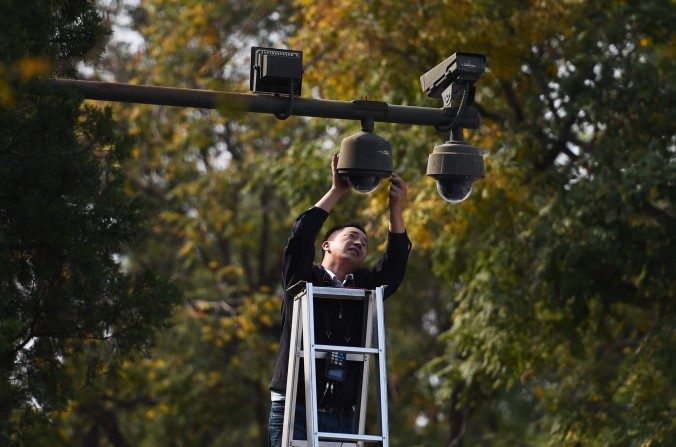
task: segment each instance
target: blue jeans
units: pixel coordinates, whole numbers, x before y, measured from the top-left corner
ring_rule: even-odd
[[[337,433],[356,433],[355,417],[352,415],[341,415],[318,412],[319,431]],[[284,401],[280,402],[272,402],[269,420],[269,445],[272,447],[281,447],[283,429],[284,413]],[[306,408],[302,405],[296,405],[293,440],[306,440]]]

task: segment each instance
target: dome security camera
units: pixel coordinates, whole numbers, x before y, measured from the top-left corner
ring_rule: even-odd
[[[373,132],[372,126],[364,126],[362,131],[342,139],[337,171],[356,192],[367,194],[377,189],[383,178],[390,176],[393,170],[391,155],[391,146],[389,142]]]
[[[455,204],[463,201],[470,195],[474,180],[485,177],[483,158],[479,150],[460,141],[451,140],[441,145],[435,146],[433,153],[429,155],[426,175],[433,177],[437,182],[437,189],[440,196],[449,203]]]

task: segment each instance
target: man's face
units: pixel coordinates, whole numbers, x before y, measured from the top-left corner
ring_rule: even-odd
[[[330,256],[342,262],[349,262],[351,269],[356,269],[363,263],[367,252],[367,240],[366,236],[362,231],[355,227],[346,227],[333,234],[332,238],[321,245],[325,252],[325,256]]]

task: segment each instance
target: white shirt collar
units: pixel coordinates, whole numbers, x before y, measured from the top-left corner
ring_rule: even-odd
[[[324,269],[329,275],[333,281],[337,284],[341,284],[341,286],[344,285],[347,280],[354,277],[352,273],[347,274],[345,277],[344,281],[341,282],[337,280],[336,276],[337,275],[327,268],[322,266]]]

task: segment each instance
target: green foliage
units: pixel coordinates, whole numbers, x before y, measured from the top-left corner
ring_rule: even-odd
[[[263,330],[270,330],[274,324],[272,316],[278,312],[276,297],[258,292],[239,307],[243,309],[242,314],[234,315],[204,301],[176,313],[172,328],[159,337],[150,357],[138,356],[121,363],[118,373],[121,380],[112,386],[103,383],[80,396],[59,418],[64,431],[63,444],[68,445],[83,437],[102,444],[119,442],[128,445],[156,445],[171,442],[176,446],[237,444],[244,445],[251,444],[258,428],[255,424],[264,415],[264,406],[270,395],[259,385],[268,379],[268,361],[274,356],[276,345],[259,334]],[[256,415],[256,409],[263,412]]]
[[[126,362],[120,369],[124,384],[100,384],[94,392],[80,395],[60,417],[64,444],[73,443],[82,432],[99,444],[123,442],[133,445],[156,445],[170,442],[176,445],[265,445],[269,396],[268,388],[279,331],[279,267],[290,220],[285,188],[271,175],[278,160],[303,129],[296,121],[278,122],[274,117],[222,116],[216,111],[130,105],[114,107],[121,126],[136,137],[132,159],[125,163],[128,189],[147,198],[150,203],[149,231],[140,244],[125,252],[125,262],[132,271],[148,265],[174,278],[184,291],[186,310],[176,314],[172,327],[159,336],[149,358]],[[274,26],[275,16],[283,13],[287,5],[267,2],[224,4],[200,2],[148,1],[132,11],[132,28],[144,38],[144,46],[133,56],[125,46],[112,46],[103,66],[119,79],[151,84],[234,90],[245,90],[249,67],[239,63],[243,53],[248,60],[248,44],[255,39],[266,45],[265,26]]]
[[[19,67],[3,79],[10,93],[0,110],[0,243],[0,443],[4,445],[46,445],[53,434],[50,427],[53,416],[88,382],[88,377],[110,369],[129,353],[149,346],[154,330],[162,326],[178,296],[175,288],[148,269],[133,275],[123,273],[116,257],[143,232],[142,202],[125,194],[122,164],[130,155],[131,141],[119,133],[109,111],[80,105],[82,98],[63,92],[55,92],[44,79],[33,78],[50,66],[59,74],[68,73],[102,34],[95,9],[87,2],[42,2],[10,6],[3,2],[0,12],[3,22],[12,19],[2,30],[2,67]],[[76,357],[84,360],[85,379],[79,380],[68,371],[67,362]],[[95,353],[94,348],[107,351],[105,360]],[[32,63],[47,59],[36,70]]]
[[[477,85],[477,101],[485,124],[467,137],[486,152],[487,175],[465,203],[451,208],[438,198],[432,181],[423,176],[427,152],[443,140],[430,129],[377,124],[377,132],[393,142],[395,169],[410,183],[409,202],[405,217],[414,248],[404,286],[387,304],[392,445],[666,445],[674,435],[674,279],[674,174],[673,7],[662,1],[380,1],[211,2],[152,0],[131,11],[132,28],[142,34],[145,44],[133,55],[122,45],[112,45],[104,67],[121,82],[246,91],[249,45],[281,45],[305,51],[304,94],[344,100],[362,97],[407,104],[440,106],[421,94],[417,77],[457,50],[487,53],[490,69]],[[122,127],[138,138],[125,165],[129,189],[152,201],[148,238],[124,254],[131,271],[148,265],[174,277],[185,291],[187,303],[147,357],[123,362],[114,372],[125,379],[111,384],[100,378],[59,414],[62,443],[71,443],[84,432],[96,444],[266,445],[267,389],[278,335],[279,273],[281,254],[291,220],[321,196],[328,186],[328,159],[340,139],[357,128],[354,123],[223,114],[194,110],[133,105],[114,107]],[[386,190],[382,188],[371,196],[349,195],[332,214],[331,221],[362,219],[375,242],[369,258],[374,261],[385,235]],[[81,373],[87,358],[77,356],[68,366]]]
[[[673,8],[662,2],[487,2],[378,2],[303,2],[302,24],[294,44],[316,59],[311,75],[328,97],[366,95],[402,101],[421,101],[410,66],[422,73],[456,50],[484,52],[489,55],[490,71],[478,84],[477,100],[487,122],[472,137],[475,145],[489,149],[486,180],[477,183],[470,200],[455,209],[440,205],[428,182],[412,182],[413,201],[407,224],[417,250],[424,249],[431,258],[430,268],[446,286],[447,309],[429,308],[443,325],[453,325],[442,337],[446,352],[419,374],[424,387],[432,374],[443,406],[426,410],[425,434],[445,439],[447,429],[456,442],[491,442],[508,437],[506,430],[527,443],[622,445],[661,445],[673,437],[673,370],[674,224],[674,141],[673,42],[668,23],[673,22]],[[393,436],[407,446],[421,441],[407,440],[414,418],[397,425],[398,411],[394,411]],[[429,151],[434,141],[418,136],[408,139],[413,149],[425,142]],[[416,165],[405,155],[394,162],[408,168]],[[405,296],[428,298],[428,286]],[[516,427],[509,424],[517,414],[524,418]]]
[[[498,207],[514,207],[518,216],[477,230],[480,235],[489,232],[500,242],[478,251],[465,271],[452,331],[447,332],[448,352],[446,372],[453,383],[460,381],[471,387],[463,396],[466,405],[473,406],[472,400],[517,386],[524,373],[532,378],[522,384],[537,395],[554,444],[595,443],[606,445],[666,445],[673,434],[673,382],[664,375],[673,367],[673,254],[673,166],[673,90],[667,78],[674,68],[664,52],[666,42],[646,23],[659,23],[663,11],[655,3],[651,9],[610,2],[567,12],[575,25],[570,35],[557,35],[532,47],[530,56],[523,55],[525,77],[511,82],[529,87],[519,94],[522,103],[534,106],[522,109],[523,119],[514,118],[514,152],[498,155],[496,161],[512,164],[518,142],[536,149],[527,164],[526,206],[507,202],[480,199],[477,212],[496,211]],[[603,16],[604,27],[596,28],[583,18]],[[541,130],[520,135],[522,127]]]

